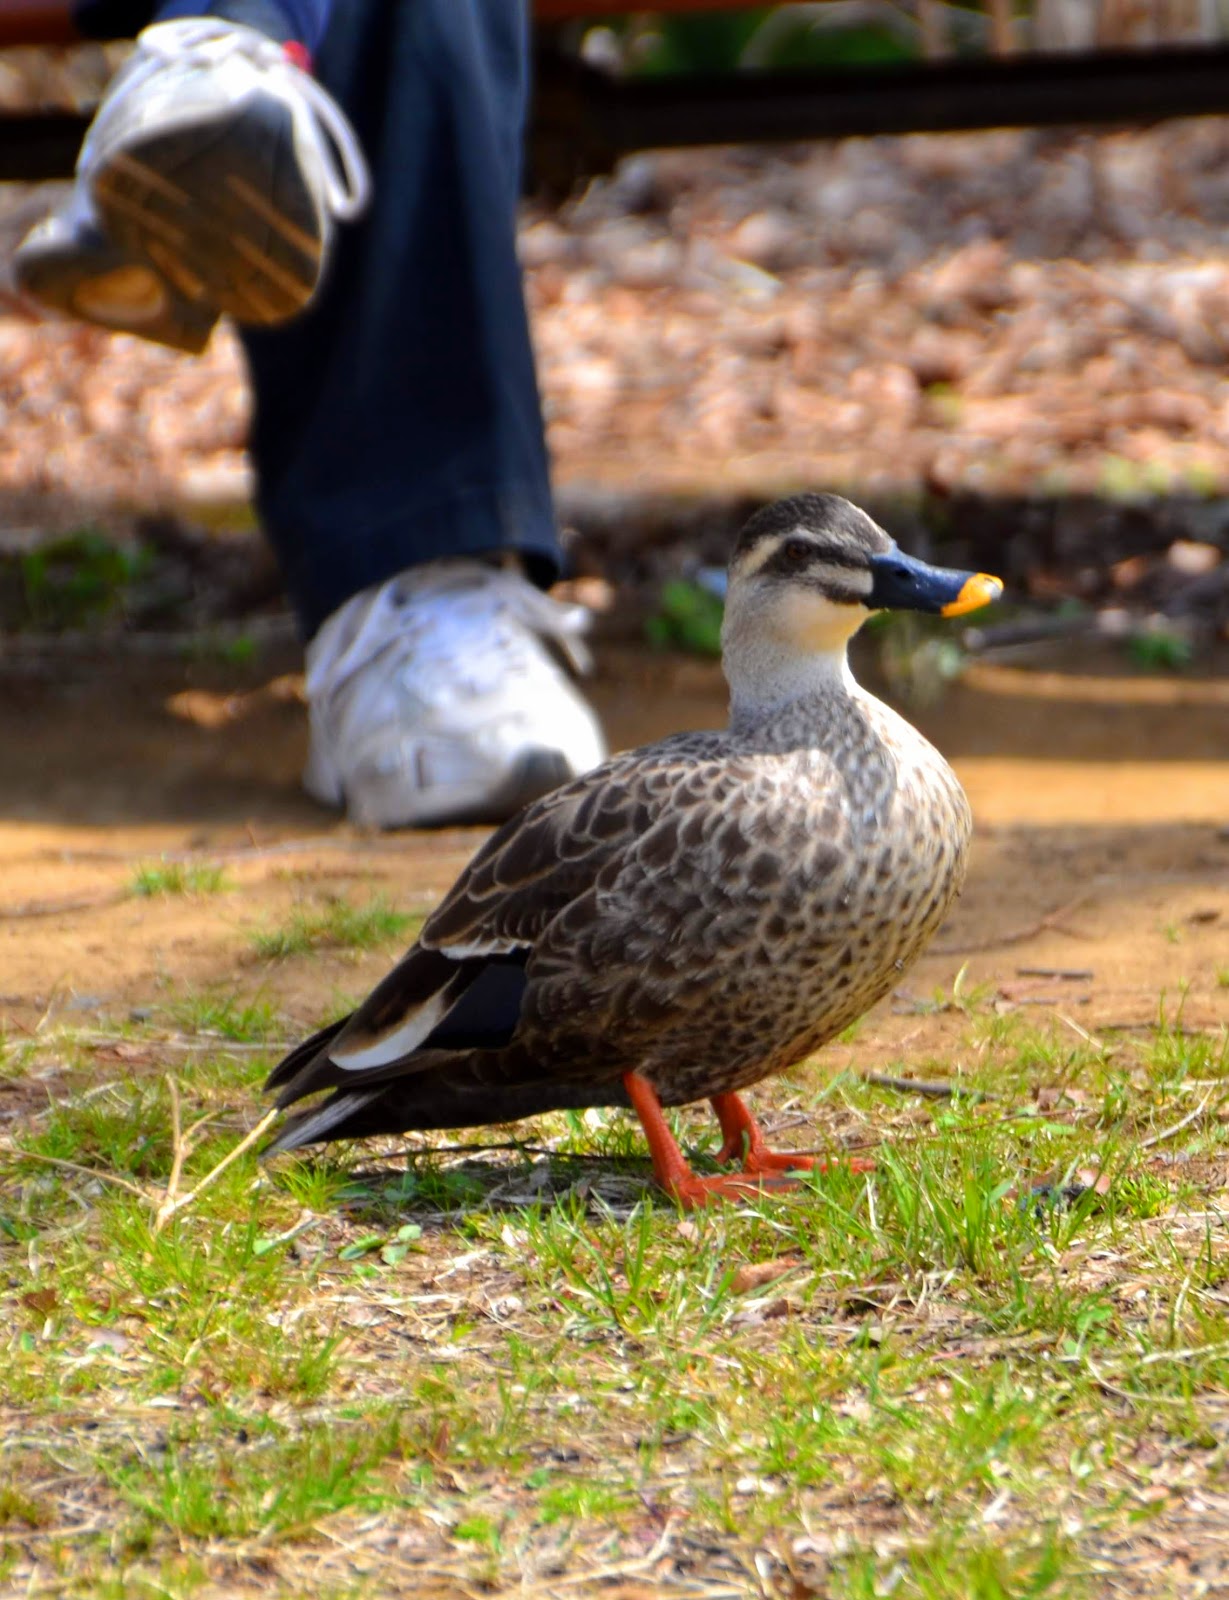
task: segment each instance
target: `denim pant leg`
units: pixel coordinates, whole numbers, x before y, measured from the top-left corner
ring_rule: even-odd
[[[316,74],[341,103],[358,131],[372,169],[375,196],[363,221],[339,228],[331,271],[310,310],[282,328],[243,331],[256,402],[252,438],[259,510],[306,636],[351,595],[416,564],[448,555],[519,551],[535,579],[548,582],[560,565],[541,414],[515,237],[528,78],[528,0],[331,0],[331,21],[315,59]],[[287,16],[322,16],[329,0],[197,0],[192,11],[237,16],[253,4],[277,5]],[[140,11],[139,0],[92,0],[96,14]],[[157,15],[185,14],[186,0],[162,0]]]
[[[317,73],[353,119],[372,167],[375,199],[362,223],[341,227],[333,267],[316,303],[283,329],[244,331],[256,396],[253,438],[259,509],[305,632],[309,635],[349,596],[414,564],[449,555],[518,550],[540,580],[558,571],[558,551],[541,415],[515,237],[527,79],[527,7],[523,0],[350,0],[338,7],[317,59]]]
[[[134,36],[153,21],[203,15],[217,16],[256,28],[281,41],[297,40],[313,52],[324,32],[328,18],[337,0],[76,0],[73,9],[75,26],[86,37],[121,38]]]

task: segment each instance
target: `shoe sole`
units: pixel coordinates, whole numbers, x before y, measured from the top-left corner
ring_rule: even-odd
[[[211,306],[244,324],[271,325],[287,320],[308,306],[319,281],[324,253],[322,222],[295,150],[292,114],[287,106],[269,95],[255,94],[245,103],[189,126],[137,138],[99,160],[90,177],[91,193],[102,224],[116,242],[151,263],[188,302]]]
[[[194,354],[205,349],[217,320],[217,312],[210,307],[187,302],[146,263],[130,263],[111,250],[97,256],[67,240],[53,244],[25,241],[14,255],[13,274],[18,290],[53,311],[100,326],[112,332],[128,333]],[[132,291],[119,285],[133,270],[145,275],[151,286],[144,308],[131,303]]]

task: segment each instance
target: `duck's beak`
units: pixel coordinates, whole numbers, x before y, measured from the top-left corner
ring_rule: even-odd
[[[990,575],[936,567],[894,549],[871,559],[872,588],[866,604],[872,609],[909,609],[952,617],[977,609],[999,598],[1003,589],[1002,581]]]

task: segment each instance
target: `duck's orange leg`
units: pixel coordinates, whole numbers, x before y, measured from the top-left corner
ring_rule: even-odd
[[[766,1187],[788,1186],[790,1181],[781,1176],[758,1179],[735,1175],[697,1176],[689,1167],[663,1116],[659,1098],[647,1081],[634,1072],[624,1074],[623,1081],[633,1108],[642,1124],[652,1159],[655,1178],[661,1187],[686,1210],[718,1203],[722,1200],[755,1197]]]
[[[643,1127],[653,1163],[654,1174],[661,1187],[687,1209],[710,1205],[726,1199],[753,1198],[765,1191],[793,1187],[797,1181],[787,1171],[825,1164],[816,1158],[779,1156],[766,1149],[759,1127],[736,1095],[717,1096],[712,1101],[726,1136],[726,1147],[737,1136],[733,1154],[748,1153],[742,1173],[701,1177],[692,1172],[665,1121],[658,1096],[646,1080],[634,1072],[624,1074],[623,1082],[633,1107]],[[855,1170],[868,1170],[871,1164],[862,1162]],[[761,1158],[753,1165],[753,1153]]]
[[[726,1138],[716,1160],[724,1162],[741,1158],[743,1175],[750,1176],[794,1171],[823,1170],[834,1164],[821,1157],[771,1151],[766,1145],[763,1134],[752,1114],[738,1094],[729,1093],[711,1097],[710,1102]],[[874,1161],[854,1157],[839,1163],[854,1172],[874,1171]]]

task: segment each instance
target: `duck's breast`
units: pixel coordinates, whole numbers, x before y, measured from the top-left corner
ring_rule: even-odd
[[[796,1013],[807,1012],[808,1020],[785,1048],[785,1053],[806,1054],[861,1015],[895,984],[932,937],[964,882],[972,824],[967,799],[953,771],[939,752],[899,715],[868,697],[859,717],[857,750],[840,751],[832,769],[838,773],[843,830],[841,871],[808,896],[797,933],[809,959],[797,960],[796,969],[803,973]]]

